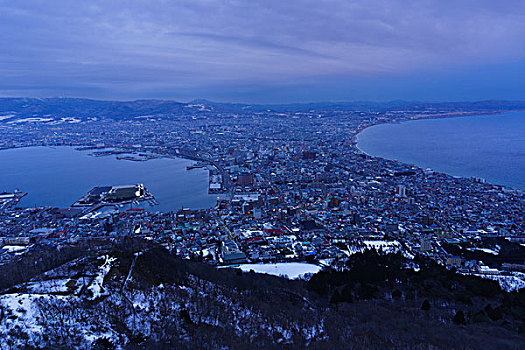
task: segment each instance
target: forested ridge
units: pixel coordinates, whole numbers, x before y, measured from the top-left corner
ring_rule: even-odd
[[[400,255],[387,255],[371,251],[356,254],[336,264],[337,269],[327,269],[315,275],[309,281],[288,279],[225,268],[219,269],[197,261],[183,260],[156,244],[136,239],[126,239],[122,241],[94,241],[59,249],[45,247],[1,268],[0,284],[2,288],[0,318],[1,346],[9,348],[115,348],[120,345],[126,348],[279,348],[348,349],[377,348],[516,349],[525,347],[525,292],[504,293],[495,281],[457,274],[427,259],[408,260]],[[105,265],[106,269],[96,286],[99,273]],[[19,303],[17,310],[12,309],[12,299]]]

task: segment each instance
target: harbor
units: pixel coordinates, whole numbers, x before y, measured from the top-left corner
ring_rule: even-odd
[[[105,206],[131,204],[137,205],[146,201],[151,205],[159,205],[155,198],[146,188],[143,184],[135,184],[133,185],[127,185],[109,186],[95,187],[79,200],[72,204],[72,208],[82,208],[87,212],[96,210]]]
[[[0,193],[0,209],[2,209],[6,207],[16,205],[20,200],[21,199],[27,195],[28,194],[19,190],[15,190],[14,192],[4,192]]]
[[[144,184],[159,204],[154,206],[151,210],[166,212],[184,207],[196,209],[213,207],[217,196],[209,194],[209,172],[204,169],[197,169],[187,172],[186,167],[196,162],[179,157],[158,155],[158,158],[145,161],[135,161],[117,160],[114,154],[102,157],[94,157],[89,155],[90,150],[81,151],[67,147],[27,147],[0,151],[0,161],[12,163],[12,168],[0,171],[1,190],[11,192],[17,187],[28,194],[19,200],[19,206],[27,208],[50,206],[61,208],[68,208],[95,187],[106,185],[133,184]],[[134,154],[153,154],[148,150],[137,150]],[[129,149],[121,155],[133,155],[133,151]],[[142,201],[141,205],[150,206],[148,201]],[[106,147],[117,152],[119,147]],[[61,181],[56,181],[57,173],[61,176]]]

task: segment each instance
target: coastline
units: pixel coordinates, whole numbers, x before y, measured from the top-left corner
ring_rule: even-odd
[[[70,202],[67,202],[61,198],[64,191],[60,190],[57,198],[52,198],[49,196],[55,196],[55,192],[46,188],[45,191],[50,200],[45,202],[34,199],[32,195],[31,197],[32,203],[22,203],[21,207],[25,207],[27,208],[35,206],[52,207],[70,207],[72,203],[85,194],[90,189],[94,186],[113,185],[124,185],[130,183],[138,183],[140,179],[136,181],[134,179],[122,179],[122,181],[118,181],[118,174],[110,176],[109,181],[104,181],[90,182],[80,190],[80,186],[75,187],[79,187],[76,192],[79,192],[75,195],[71,196]],[[196,209],[206,209],[213,208],[216,204],[216,196],[208,193],[209,173],[204,171],[203,174],[198,176],[200,178],[205,177],[202,191],[206,191],[206,195],[201,194],[194,200],[187,196],[176,199],[171,199],[171,197],[175,198],[172,193],[177,193],[184,194],[186,190],[171,190],[167,195],[165,194],[160,207],[166,207],[164,208],[151,208],[152,211],[161,211],[165,213],[180,209],[180,205],[169,207],[171,202],[165,202],[166,197],[171,201],[180,201],[185,206]],[[98,162],[97,158],[107,158],[103,164],[110,162],[116,162],[121,163],[120,161],[116,159],[117,154],[107,154],[108,157],[96,157],[91,155],[88,150],[80,150],[76,148],[83,146],[75,145],[67,144],[61,145],[47,145],[43,144],[39,145],[27,145],[0,149],[3,151],[21,152],[24,154],[31,153],[33,149],[40,149],[40,153],[54,150],[62,149],[69,149],[69,151],[63,151],[68,154],[71,152],[78,155],[83,158],[89,158],[91,159],[90,163]],[[186,166],[195,162],[194,160],[169,154],[154,153],[159,156],[147,160],[162,160],[166,163],[168,161],[177,161],[183,165],[178,166],[177,163],[171,164],[169,169],[178,169],[180,166],[180,172],[187,173]],[[10,178],[8,178],[7,187],[5,190],[12,190],[12,188],[19,188],[30,195],[37,193],[39,189],[33,185],[34,181],[26,181],[21,183],[15,182]],[[141,162],[127,161],[129,162],[122,162],[122,167],[125,163],[129,163],[124,167],[128,169],[128,173],[135,173],[134,169],[138,166],[138,173],[147,176],[148,170],[150,166],[144,164],[148,161]],[[157,188],[154,192],[155,196],[157,197],[164,192]],[[190,179],[196,176],[194,175],[187,175],[182,175],[182,177]],[[148,189],[153,186],[150,178]],[[6,155],[6,157],[11,158],[15,157],[15,155]],[[175,186],[171,185],[169,187],[180,188],[176,183]],[[208,203],[208,199],[205,198],[208,196],[213,203]],[[192,187],[195,182],[194,180],[190,180]],[[24,165],[24,167],[30,166],[34,168],[34,165]],[[155,183],[156,188],[160,186]],[[133,153],[138,154],[139,150]],[[154,165],[155,169],[159,167]],[[169,181],[173,182],[173,178]],[[83,183],[84,179],[79,183]],[[100,176],[95,177],[100,179]],[[201,193],[200,188],[198,193]],[[5,174],[9,177],[11,175]],[[59,198],[58,202],[55,201]],[[9,185],[10,182],[13,185]],[[34,180],[38,182],[39,180]]]
[[[456,175],[446,171],[437,170],[432,167],[427,167],[416,163],[408,162],[388,157],[376,156],[365,151],[359,147],[359,136],[366,130],[373,127],[381,125],[398,124],[406,124],[410,122],[445,119],[458,119],[468,117],[472,117],[495,116],[507,113],[521,112],[525,112],[525,110],[510,110],[506,111],[479,113],[437,115],[429,117],[415,118],[406,118],[368,125],[357,132],[352,138],[352,145],[358,153],[365,155],[370,158],[381,159],[396,163],[414,167],[421,170],[431,169],[434,172],[446,175],[453,178],[462,179],[482,178],[486,180],[486,183],[490,185],[525,194],[525,189],[506,185],[498,184],[488,179],[485,179],[484,175],[477,174],[463,175]]]
[[[192,155],[184,152],[166,153],[161,153],[153,151],[144,159],[133,159],[124,157],[118,158],[119,155],[124,154],[136,156],[140,157],[142,152],[139,150],[129,150],[119,146],[108,146],[102,147],[92,146],[81,143],[79,144],[69,143],[67,144],[43,144],[23,145],[10,147],[0,148],[0,151],[37,147],[47,147],[51,148],[62,147],[70,147],[80,152],[94,151],[111,150],[105,154],[96,154],[93,152],[89,153],[90,156],[116,156],[118,160],[138,161],[141,162],[156,159],[174,159],[189,160],[195,162],[201,162],[208,163],[216,169],[223,179],[222,188],[219,192],[212,194],[217,194],[228,193],[231,189],[233,185],[230,178],[219,162],[197,155]],[[210,181],[210,177],[208,174],[208,181]]]

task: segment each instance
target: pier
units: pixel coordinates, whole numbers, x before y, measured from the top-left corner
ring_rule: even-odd
[[[146,188],[143,184],[136,184],[134,185],[126,185],[110,186],[96,187],[91,190],[84,196],[74,203],[73,202],[72,207],[83,208],[88,213],[109,205],[139,204],[141,202],[147,201],[151,205],[159,205],[155,198]]]

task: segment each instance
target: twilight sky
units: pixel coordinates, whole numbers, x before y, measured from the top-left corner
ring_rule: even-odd
[[[107,99],[166,98],[185,101],[197,98],[237,102],[274,102],[364,100],[384,101],[398,99],[431,101],[497,99],[525,100],[525,0],[461,0],[224,0],[0,0],[0,96],[27,96],[44,97],[65,96]]]

